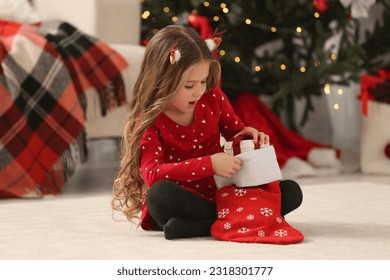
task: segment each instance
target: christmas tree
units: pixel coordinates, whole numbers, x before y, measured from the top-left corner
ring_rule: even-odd
[[[368,11],[375,0],[297,0],[287,1],[275,0],[215,1],[193,0],[143,0],[142,35],[145,41],[161,28],[172,23],[197,28],[202,36],[209,36],[216,28],[227,31],[223,36],[223,42],[219,48],[219,58],[222,68],[222,87],[232,101],[241,92],[249,92],[270,97],[273,111],[277,114],[284,112],[288,115],[288,127],[296,129],[294,121],[294,99],[305,99],[305,110],[300,124],[305,122],[313,108],[311,98],[322,95],[330,84],[345,84],[352,80],[358,80],[362,71],[373,72],[379,68],[388,68],[389,64],[379,58],[388,53],[390,34],[387,29],[390,25],[389,5],[390,0],[377,0],[376,5],[383,5],[382,22],[378,22],[373,31],[364,33],[364,41],[361,37],[359,17]]]

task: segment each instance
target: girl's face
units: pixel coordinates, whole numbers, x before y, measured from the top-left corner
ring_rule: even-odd
[[[194,112],[195,107],[198,100],[199,100],[206,90],[207,84],[207,79],[209,72],[210,62],[206,61],[202,61],[190,67],[185,78],[183,87],[179,91],[177,95],[169,102],[164,111],[167,111],[176,115],[183,115]]]

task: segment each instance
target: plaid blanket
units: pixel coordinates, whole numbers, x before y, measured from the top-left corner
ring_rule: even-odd
[[[67,22],[49,21],[32,26],[14,22],[0,20],[0,198],[21,197],[39,197],[50,193],[57,194],[68,178],[86,158],[85,112],[86,104],[86,92],[94,91],[100,99],[102,115],[110,109],[125,102],[125,90],[122,75],[128,66],[123,58],[104,43],[81,32]]]

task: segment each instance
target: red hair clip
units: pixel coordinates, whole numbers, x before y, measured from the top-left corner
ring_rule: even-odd
[[[175,43],[173,47],[171,48],[170,53],[170,63],[172,64],[176,63],[180,60],[181,56],[181,54],[179,50],[177,48],[177,44],[179,43]]]
[[[227,30],[223,30],[219,32],[218,33],[218,28],[216,28],[215,32],[207,39],[205,41],[210,51],[214,51],[220,44],[222,42],[222,38],[221,37],[226,31]]]

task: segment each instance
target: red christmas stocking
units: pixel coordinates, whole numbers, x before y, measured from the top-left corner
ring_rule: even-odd
[[[218,217],[212,226],[211,231],[211,235],[218,240],[253,243],[291,244],[301,242],[304,238],[303,234],[289,225],[280,214],[281,195],[280,193],[279,180],[268,184],[256,187],[244,188],[240,188],[233,185],[221,188],[217,191],[216,198]]]
[[[291,130],[287,129],[272,111],[255,95],[251,93],[241,93],[233,103],[234,111],[246,125],[253,127],[269,135],[272,144],[277,152],[277,158],[280,168],[284,167],[286,161],[292,157],[297,157],[306,161],[308,158],[309,152],[314,148],[327,148],[334,149],[333,147],[321,144],[310,140]],[[337,151],[339,157],[340,151]]]

